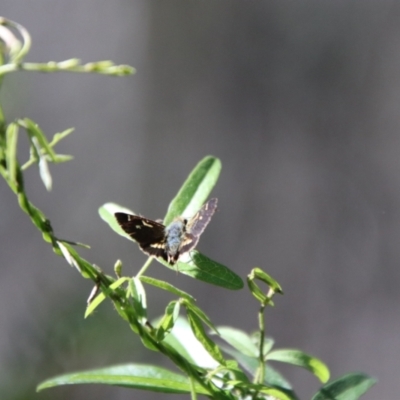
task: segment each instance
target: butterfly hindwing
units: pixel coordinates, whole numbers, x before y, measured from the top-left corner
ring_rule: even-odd
[[[115,216],[122,229],[134,240],[138,243],[140,247],[146,254],[157,257],[161,257],[167,259],[165,252],[165,226],[161,223],[135,215],[122,213],[115,213]]]

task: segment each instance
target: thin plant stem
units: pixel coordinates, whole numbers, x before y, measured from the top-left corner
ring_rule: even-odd
[[[146,271],[149,267],[153,260],[153,257],[149,257],[143,266],[136,275],[137,278],[140,278]]]
[[[197,394],[195,388],[195,382],[192,376],[189,376],[190,385],[191,391],[191,399],[193,400],[197,400]]]
[[[264,348],[265,329],[264,310],[266,305],[264,303],[260,308],[258,313],[259,331],[259,365],[256,372],[254,377],[253,382],[257,384],[262,384],[264,381],[265,371]]]

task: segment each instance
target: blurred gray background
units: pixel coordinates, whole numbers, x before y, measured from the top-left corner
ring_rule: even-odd
[[[331,369],[333,378],[352,371],[364,371],[380,380],[363,399],[397,400],[400,339],[399,305],[400,254],[400,3],[393,1],[175,1],[38,1],[2,0],[0,14],[24,25],[32,35],[33,45],[27,61],[65,60],[76,56],[86,62],[108,59],[138,68],[135,76],[116,78],[96,75],[20,73],[7,76],[0,96],[9,121],[17,117],[30,117],[50,136],[72,126],[77,130],[58,146],[58,152],[75,155],[71,163],[52,166],[54,190],[47,194],[34,167],[26,175],[28,196],[51,219],[57,236],[90,244],[92,248],[80,253],[110,274],[115,260],[121,258],[127,275],[139,270],[145,258],[133,244],[113,233],[97,214],[98,206],[113,200],[151,218],[162,218],[169,203],[194,165],[208,153],[220,158],[224,167],[214,195],[219,198],[219,210],[200,241],[199,250],[245,277],[254,266],[260,266],[278,280],[286,293],[267,314],[267,333],[275,338],[277,347],[296,347],[322,358]],[[67,372],[127,362],[170,364],[142,346],[106,303],[88,320],[82,318],[91,285],[45,244],[4,182],[0,186],[0,386],[3,399],[156,399],[156,394],[97,386],[62,387],[36,394],[33,389],[42,379]],[[194,294],[199,304],[217,324],[232,325],[250,332],[257,327],[257,303],[246,290],[235,292],[213,287],[155,265],[149,273]],[[303,400],[309,398],[319,386],[315,378],[301,369],[283,368]],[[150,318],[160,314],[171,297],[149,289]],[[21,161],[28,157],[26,139],[22,139]],[[178,396],[160,396],[172,400]]]

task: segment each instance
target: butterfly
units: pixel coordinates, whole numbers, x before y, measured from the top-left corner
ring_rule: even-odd
[[[118,212],[114,214],[117,221],[121,227],[132,239],[136,241],[143,252],[151,256],[160,257],[171,265],[175,264],[181,255],[190,251],[195,248],[201,235],[210,221],[217,207],[217,199],[213,198],[206,202],[196,214],[191,219],[186,219],[179,217],[166,226],[161,223],[140,216]]]

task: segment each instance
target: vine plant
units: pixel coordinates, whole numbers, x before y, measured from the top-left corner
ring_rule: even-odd
[[[273,349],[273,340],[266,336],[264,318],[265,307],[273,306],[273,296],[283,293],[280,285],[261,268],[254,268],[247,277],[248,288],[259,304],[257,333],[249,334],[236,328],[214,325],[204,311],[199,308],[191,295],[164,281],[145,275],[154,258],[150,258],[134,277],[121,276],[121,261],[115,263],[115,277],[105,275],[100,268],[81,257],[76,249],[81,243],[59,239],[54,233],[50,222],[42,211],[29,200],[24,187],[24,171],[35,164],[46,189],[50,191],[52,184],[49,163],[59,163],[71,160],[71,156],[56,153],[55,146],[74,130],[56,133],[50,141],[35,122],[26,117],[7,123],[0,106],[0,174],[16,196],[20,207],[27,215],[57,255],[61,256],[85,278],[93,280],[95,286],[86,309],[85,317],[89,316],[105,298],[112,302],[117,313],[141,339],[144,346],[161,353],[172,361],[180,373],[151,365],[129,364],[64,375],[49,379],[38,385],[37,391],[60,385],[94,383],[121,386],[164,393],[187,393],[193,400],[200,394],[212,399],[228,400],[241,399],[269,399],[292,400],[299,399],[288,381],[270,365],[270,361],[284,362],[307,369],[324,384],[314,396],[313,400],[356,400],[376,382],[362,372],[348,374],[329,382],[329,371],[323,361],[294,349]],[[0,83],[6,74],[22,70],[44,72],[64,71],[85,73],[89,72],[120,76],[134,73],[134,68],[105,61],[83,64],[77,58],[60,62],[28,63],[23,61],[30,48],[31,41],[28,31],[21,25],[0,17]],[[163,223],[167,224],[179,216],[193,216],[207,199],[217,181],[221,167],[220,160],[209,155],[198,163],[170,204]],[[237,290],[243,287],[242,279],[223,265],[194,250],[173,267],[162,260],[157,261],[186,275],[226,289]],[[177,297],[166,306],[165,314],[156,321],[147,320],[146,285],[152,285]],[[116,204],[108,203],[99,209],[100,217],[119,234],[130,238],[119,226],[114,216],[115,212],[132,212]],[[22,166],[17,157],[18,138],[21,130],[26,132],[30,145],[30,157]],[[206,327],[218,336],[220,345],[212,339]],[[181,307],[186,311],[186,318],[180,316]],[[265,292],[258,284],[265,284],[269,289]]]

